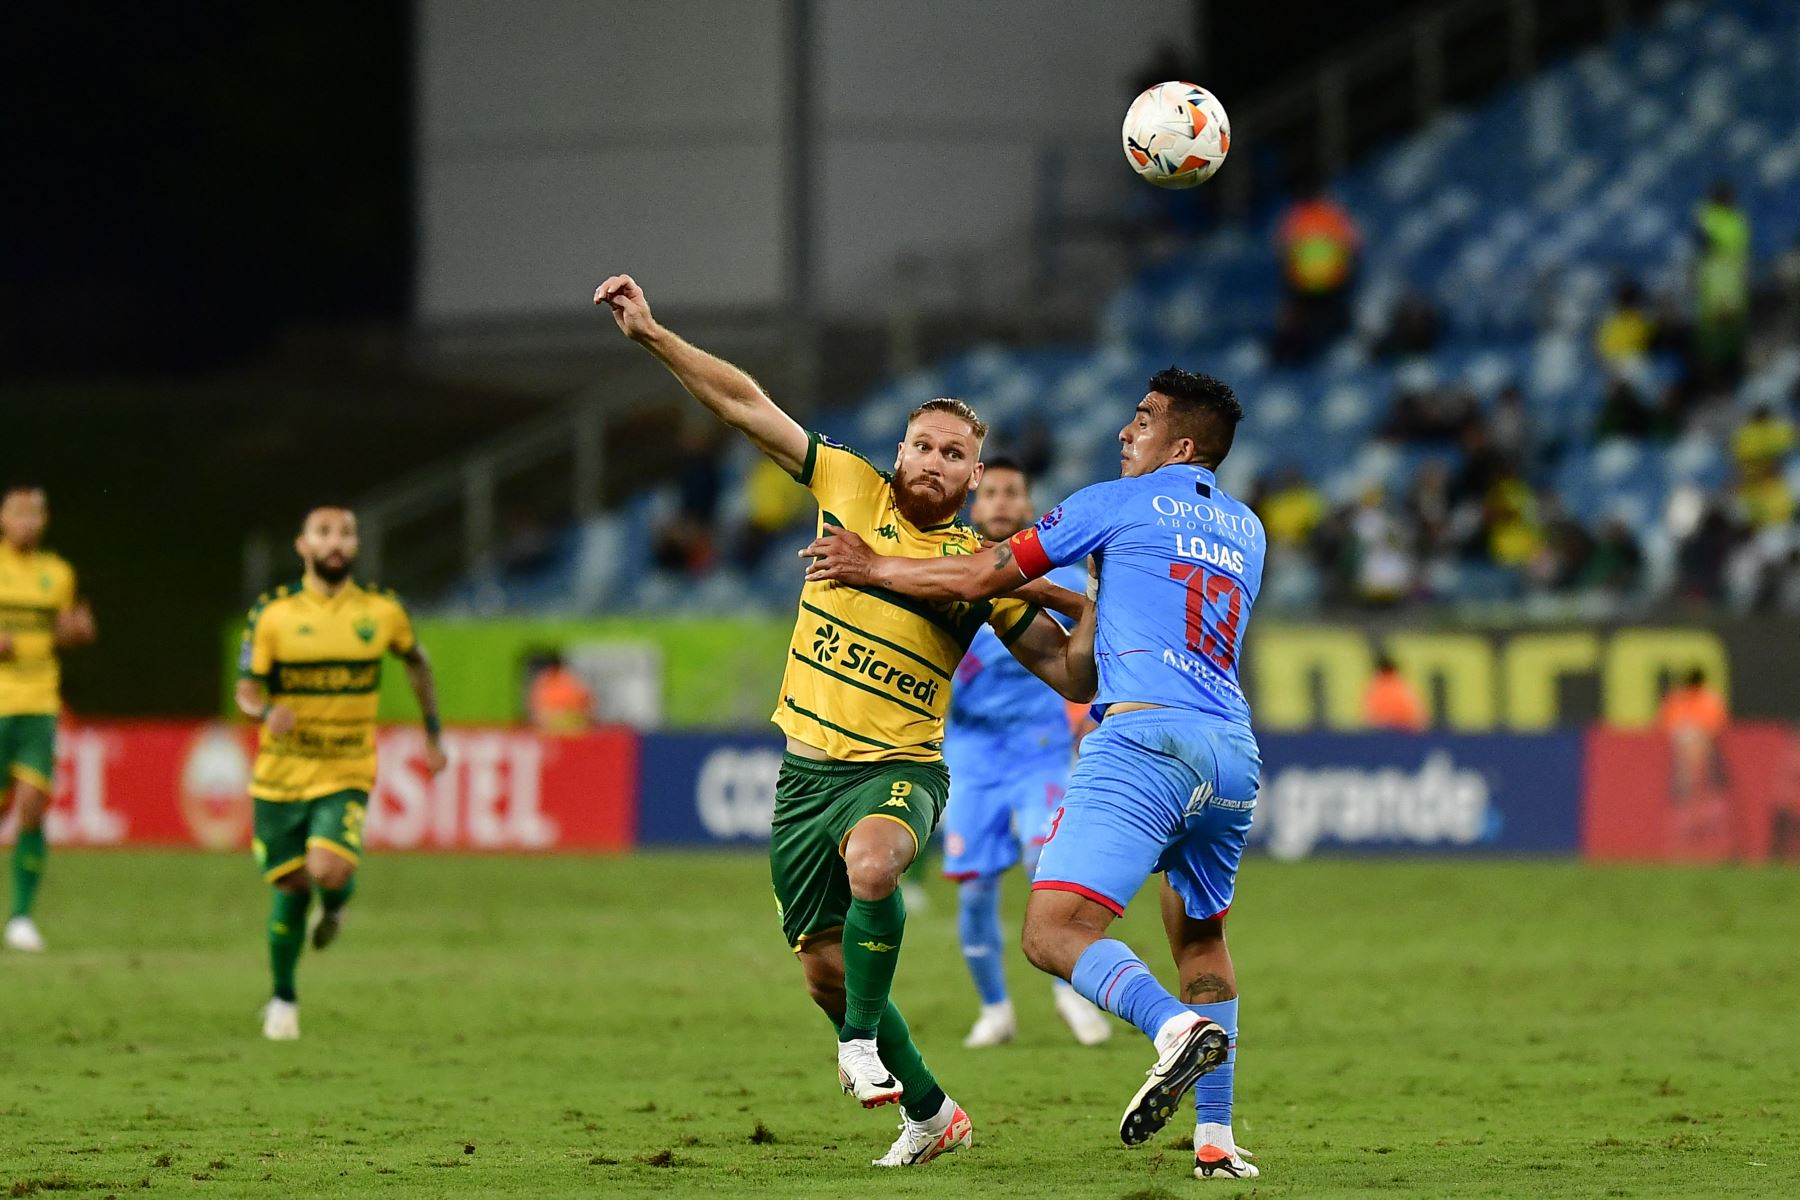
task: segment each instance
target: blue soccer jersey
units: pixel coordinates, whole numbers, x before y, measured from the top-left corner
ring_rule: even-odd
[[[1021,569],[1031,578],[1094,553],[1101,556],[1096,648],[1099,683],[1096,707],[1131,701],[1196,711],[1211,718],[1249,728],[1250,710],[1239,683],[1239,653],[1261,581],[1266,549],[1265,532],[1255,512],[1220,489],[1211,471],[1193,464],[1171,464],[1145,475],[1104,482],[1080,490],[1009,541]]]
[[[951,774],[951,796],[944,817],[946,876],[956,880],[996,875],[1023,861],[1030,867],[1065,791],[1075,746],[1064,699],[1010,655],[998,636],[984,626],[977,634],[956,673],[944,743],[945,760]],[[1068,566],[1050,572],[1051,580],[1078,593],[1086,590],[1086,569]]]

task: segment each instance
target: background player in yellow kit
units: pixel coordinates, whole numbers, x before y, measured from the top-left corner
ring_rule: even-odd
[[[45,865],[46,847],[43,825],[53,790],[56,726],[60,705],[60,671],[56,652],[92,642],[97,634],[91,610],[77,598],[74,571],[62,558],[39,547],[49,517],[44,489],[23,483],[7,487],[0,499],[0,817],[10,806],[17,810],[18,826],[12,857],[12,907],[3,938],[10,949],[41,953],[45,944],[32,918],[32,908]]]
[[[250,788],[255,808],[254,853],[275,894],[267,931],[274,992],[264,1012],[264,1036],[289,1041],[300,1036],[295,978],[312,891],[318,889],[323,909],[312,934],[315,949],[325,949],[337,935],[361,859],[363,827],[376,772],[375,726],[382,659],[389,652],[402,660],[421,709],[427,736],[427,763],[434,773],[445,767],[432,671],[404,609],[392,593],[356,583],[351,577],[358,548],[356,518],[348,508],[326,504],[309,510],[294,545],[306,567],[303,579],[264,596],[250,612],[242,646],[236,700],[240,709],[263,724]]]

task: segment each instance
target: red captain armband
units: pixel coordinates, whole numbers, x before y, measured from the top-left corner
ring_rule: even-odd
[[[1054,565],[1041,544],[1036,527],[1029,527],[1013,535],[1006,543],[1011,549],[1015,562],[1027,580],[1037,579],[1051,570]]]

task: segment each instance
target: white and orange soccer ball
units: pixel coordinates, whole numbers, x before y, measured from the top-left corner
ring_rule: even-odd
[[[1123,151],[1137,175],[1156,186],[1173,189],[1191,188],[1209,179],[1223,163],[1230,146],[1229,120],[1220,102],[1208,90],[1187,82],[1173,81],[1153,85],[1133,101],[1124,119],[1122,134]]]

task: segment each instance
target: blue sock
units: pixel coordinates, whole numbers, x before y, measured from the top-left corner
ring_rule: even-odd
[[[1003,962],[1003,942],[999,910],[999,879],[995,876],[979,876],[961,883],[959,891],[959,933],[964,957],[983,1005],[997,1004],[1007,999]]]
[[[1101,1008],[1133,1024],[1152,1039],[1168,1020],[1186,1011],[1186,1006],[1169,993],[1124,943],[1115,939],[1102,939],[1090,945],[1077,961],[1071,981],[1078,992]]]
[[[1238,997],[1227,1001],[1208,1004],[1186,1006],[1194,1012],[1219,1024],[1227,1032],[1231,1049],[1223,1065],[1197,1081],[1194,1090],[1197,1124],[1213,1123],[1231,1125],[1233,1088],[1238,1030]]]

